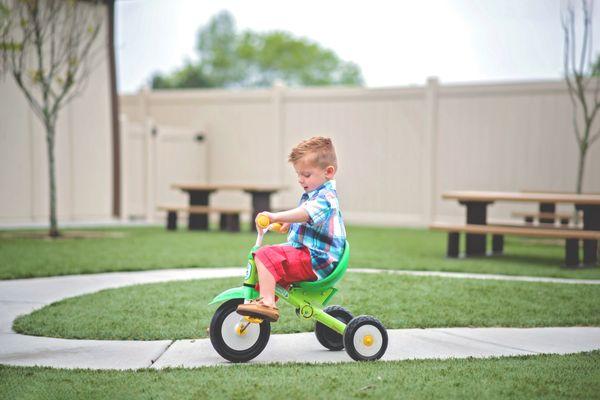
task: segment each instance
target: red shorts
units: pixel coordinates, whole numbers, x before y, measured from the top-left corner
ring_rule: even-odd
[[[291,283],[301,281],[316,281],[318,278],[312,269],[312,264],[309,250],[305,247],[300,249],[287,245],[274,245],[262,247],[255,252],[255,257],[261,261],[273,276],[279,285],[285,287],[289,286]]]

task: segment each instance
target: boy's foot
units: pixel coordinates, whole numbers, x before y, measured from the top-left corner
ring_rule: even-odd
[[[237,309],[237,313],[241,315],[255,317],[260,318],[266,320],[270,322],[276,322],[279,318],[279,309],[275,306],[270,306],[265,304],[262,300],[262,298],[257,299],[253,300],[246,304],[242,304],[238,305]]]

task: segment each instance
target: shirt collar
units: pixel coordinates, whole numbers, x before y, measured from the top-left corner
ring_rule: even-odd
[[[334,180],[328,180],[323,184],[312,191],[307,193],[305,192],[302,197],[310,198],[314,196],[319,192],[324,189],[331,190],[336,190],[336,181]]]

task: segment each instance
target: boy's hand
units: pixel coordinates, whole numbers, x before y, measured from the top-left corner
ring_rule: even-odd
[[[291,225],[290,223],[283,223],[280,230],[281,233],[288,233]]]
[[[261,215],[267,216],[266,217],[270,220],[269,221],[270,224],[276,222],[274,219],[274,213],[273,213],[265,211],[258,213],[255,219],[255,224],[258,230],[259,229],[265,229],[261,227],[260,227],[258,223],[258,220]]]

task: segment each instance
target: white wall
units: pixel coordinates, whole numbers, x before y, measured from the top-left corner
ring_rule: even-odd
[[[441,192],[458,189],[574,191],[578,153],[571,126],[571,106],[562,82],[527,82],[508,84],[440,85],[433,79],[421,87],[378,89],[346,88],[292,89],[280,87],[248,91],[200,90],[149,92],[121,96],[121,112],[126,115],[122,128],[122,207],[127,217],[156,218],[156,203],[186,203],[186,196],[169,188],[168,181],[196,180],[212,183],[237,183],[287,186],[286,190],[274,197],[274,207],[293,207],[301,193],[286,155],[299,140],[318,134],[333,137],[339,160],[338,186],[346,220],[356,223],[422,225],[433,219],[462,220],[465,210],[454,202],[441,200]],[[85,92],[61,112],[59,123],[57,149],[58,208],[61,221],[111,219],[112,165],[108,67],[106,56],[96,67]],[[46,222],[48,211],[46,147],[43,128],[10,78],[0,81],[0,224]],[[600,192],[600,146],[597,142],[589,153],[586,167],[585,192]],[[239,192],[215,193],[211,199],[214,204],[249,207],[250,196]],[[489,208],[491,218],[506,219],[514,209],[530,209],[536,206],[498,203]],[[208,139],[200,145],[195,144],[193,136],[203,131]],[[154,145],[149,134],[153,125],[159,132]],[[149,178],[148,165],[154,165],[154,179]],[[176,145],[172,138],[177,137],[188,138]]]
[[[453,85],[445,86],[432,79],[422,87],[379,89],[345,88],[318,88],[292,89],[277,87],[270,89],[234,92],[221,90],[190,90],[150,92],[121,96],[121,111],[131,121],[151,120],[154,125],[176,126],[206,132],[208,161],[206,176],[209,183],[281,184],[289,188],[273,198],[275,207],[293,206],[301,193],[286,159],[291,148],[301,140],[316,135],[325,135],[333,138],[339,157],[338,187],[346,220],[357,223],[423,225],[434,219],[463,220],[464,210],[454,202],[441,200],[441,194],[446,190],[469,189],[512,191],[529,190],[574,191],[576,178],[577,150],[571,126],[571,108],[565,86],[560,82],[527,82],[507,84]],[[588,154],[584,192],[600,192],[600,145],[596,144]],[[249,202],[247,195],[231,193],[216,193],[211,200],[215,204],[242,206]],[[489,207],[491,218],[507,219],[514,209],[533,209],[536,205],[498,204]]]
[[[97,40],[98,46],[107,50],[99,54],[84,91],[60,112],[57,126],[55,156],[56,160],[57,195],[57,208],[59,221],[98,221],[112,218],[112,153],[110,93],[106,23],[104,24]],[[12,76],[8,75],[0,80],[0,223],[9,224],[47,222],[49,212],[47,154],[45,132],[39,120],[32,112],[23,94],[14,82]]]

